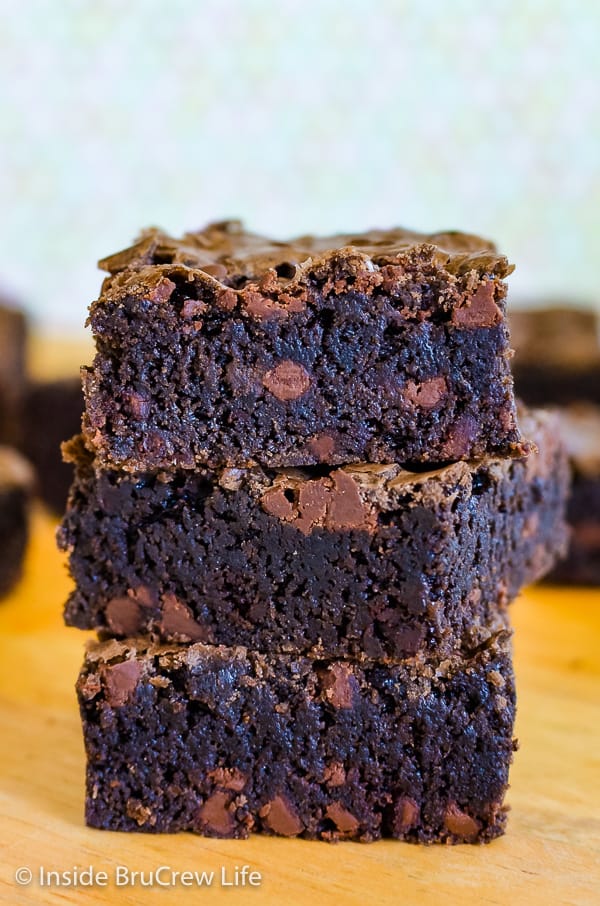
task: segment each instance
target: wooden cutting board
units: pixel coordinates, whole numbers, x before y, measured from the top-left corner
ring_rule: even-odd
[[[508,799],[512,807],[507,836],[487,846],[419,847],[392,841],[333,845],[296,840],[254,837],[247,841],[205,839],[188,834],[168,836],[125,835],[87,829],[83,822],[84,757],[74,687],[86,634],[61,626],[61,607],[70,586],[63,559],[54,548],[55,522],[38,510],[23,582],[0,606],[0,899],[4,903],[178,903],[182,902],[280,904],[470,904],[599,904],[600,896],[600,592],[534,587],[514,604],[516,664],[519,686],[518,735],[522,746],[516,756]],[[215,872],[210,888],[115,886],[116,867],[147,872],[166,866],[174,871]],[[92,867],[107,874],[109,887],[40,887],[39,866],[50,872]],[[260,887],[222,886],[221,870],[227,883],[235,880],[235,868],[246,865],[262,875]],[[15,871],[27,867],[35,874],[30,886],[16,885]]]

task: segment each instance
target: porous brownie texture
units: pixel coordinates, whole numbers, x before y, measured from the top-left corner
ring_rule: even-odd
[[[566,405],[583,401],[600,402],[600,321],[596,312],[570,307],[557,306],[550,308],[511,311],[509,317],[512,344],[515,350],[513,370],[517,395],[526,403],[532,405]]]
[[[8,447],[0,446],[0,597],[8,593],[20,577],[28,538],[28,517],[29,505],[33,483],[33,473],[28,463],[14,450]]]
[[[388,836],[415,842],[485,842],[503,833],[506,814],[503,802],[513,750],[514,687],[508,631],[501,630],[470,654],[445,660],[425,659],[393,664],[369,661],[319,660],[273,655],[266,657],[246,649],[203,646],[152,646],[146,639],[92,643],[77,684],[87,756],[86,820],[89,825],[110,830],[157,832],[191,831],[216,837],[246,837],[250,831],[328,840],[349,839],[369,841]]]
[[[35,468],[37,477],[37,492],[53,512],[62,514],[65,508],[70,484],[72,479],[72,468],[63,461],[60,450],[61,443],[80,431],[83,406],[83,399],[80,379],[75,377],[46,382],[34,382],[28,388],[24,406],[23,451]]]
[[[549,581],[586,585],[600,586],[600,407],[589,403],[569,406],[560,411],[561,431],[570,457],[571,483],[567,507],[567,519],[571,529],[570,541],[567,555],[548,576]]]
[[[70,571],[77,584],[66,606],[66,623],[116,636],[148,633],[163,640],[242,644],[260,651],[310,652],[314,654],[404,657],[425,649],[447,651],[473,644],[524,585],[542,576],[564,550],[566,539],[564,516],[567,470],[564,450],[557,441],[556,419],[549,413],[538,413],[523,420],[541,451],[524,459],[485,458],[476,463],[460,462],[431,471],[413,472],[396,465],[368,465],[280,471],[262,469],[182,472],[174,474],[131,474],[99,468],[78,440],[67,451],[77,462],[76,474],[58,544],[70,553]]]
[[[282,467],[361,462],[460,461],[488,453],[521,453],[524,448],[516,422],[505,312],[506,276],[513,268],[487,241],[460,233],[419,234],[401,230],[277,242],[245,232],[237,221],[215,224],[177,240],[157,230],[147,231],[135,246],[100,263],[109,273],[89,318],[97,348],[93,365],[82,370],[85,396],[84,436],[102,465],[132,471],[209,467]]]

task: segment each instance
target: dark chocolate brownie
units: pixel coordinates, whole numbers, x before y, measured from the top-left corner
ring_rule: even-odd
[[[25,417],[23,443],[24,452],[35,467],[37,474],[37,489],[44,502],[56,513],[64,512],[69,488],[73,475],[72,467],[61,459],[60,444],[80,431],[83,402],[80,378],[68,378],[49,382],[37,382],[29,387],[25,402]]]
[[[557,307],[537,310],[511,311],[509,318],[512,344],[515,349],[513,368],[517,395],[527,403],[533,405],[558,405],[586,400],[600,403],[600,320],[595,312],[569,308]]]
[[[564,451],[557,442],[556,419],[548,412],[524,418],[528,433],[538,444],[541,452],[522,459],[488,457],[476,463],[459,462],[433,471],[414,472],[395,465],[368,465],[283,471],[226,469],[162,474],[133,474],[96,468],[80,441],[70,447],[78,468],[58,543],[70,553],[70,569],[77,585],[66,606],[66,623],[119,636],[147,633],[167,641],[199,641],[229,645],[242,644],[262,652],[278,651],[401,657],[423,649],[450,650],[474,639],[497,616],[498,602],[508,603],[524,585],[545,574],[565,548],[564,510],[568,475]]]
[[[111,830],[157,832],[192,831],[210,836],[246,837],[250,831],[312,838],[373,840],[384,836],[416,842],[485,842],[503,833],[506,815],[503,802],[513,750],[514,689],[509,632],[502,630],[470,654],[443,660],[426,658],[402,662],[315,660],[282,655],[263,656],[241,647],[153,646],[146,639],[92,643],[77,684],[87,755],[86,817],[88,825]]]
[[[592,404],[583,404],[566,407],[560,413],[563,436],[569,453],[572,471],[572,482],[567,510],[567,519],[571,526],[571,538],[567,557],[548,575],[550,581],[565,582],[579,584],[600,585],[600,407]]]
[[[28,512],[33,480],[33,473],[28,463],[14,449],[0,445],[0,596],[5,595],[13,586],[21,575],[24,555],[28,537]]]
[[[454,461],[483,455],[523,452],[514,406],[505,311],[505,277],[513,268],[487,241],[460,233],[419,234],[401,230],[276,242],[245,232],[237,221],[215,224],[177,240],[151,229],[134,246],[100,263],[108,271],[99,300],[92,304],[89,318],[98,350],[92,366],[83,370],[86,411],[83,423],[85,438],[103,466],[133,471],[209,467],[282,467],[360,462]]]
[[[26,340],[26,320],[24,314],[15,308],[0,305],[0,444],[20,444],[23,400],[26,384],[25,360]]]

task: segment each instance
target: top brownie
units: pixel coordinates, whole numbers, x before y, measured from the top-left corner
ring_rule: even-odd
[[[553,307],[551,308],[511,311],[509,319],[513,344],[516,349],[513,370],[518,395],[530,405],[560,404],[564,405],[584,401],[600,403],[600,319],[595,312],[575,308]]]
[[[83,370],[86,405],[83,426],[85,438],[101,464],[131,471],[180,468],[265,466],[280,467],[359,462],[439,462],[473,458],[486,453],[518,455],[524,451],[516,422],[505,311],[505,278],[513,267],[485,240],[455,232],[428,235],[396,230],[278,242],[248,233],[236,221],[215,224],[177,240],[155,229],[145,232],[133,247],[100,262],[109,275],[89,314],[97,349],[93,365]]]

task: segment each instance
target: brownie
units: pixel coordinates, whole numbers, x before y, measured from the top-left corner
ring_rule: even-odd
[[[388,836],[415,842],[486,842],[503,832],[506,814],[503,802],[513,750],[514,689],[509,633],[502,629],[472,652],[447,659],[426,658],[390,663],[257,654],[247,649],[193,645],[154,646],[145,639],[91,643],[77,684],[87,756],[86,820],[89,825],[110,830],[158,832],[192,831],[218,837],[246,837],[250,831],[310,838],[372,840]]]
[[[600,321],[596,312],[558,307],[547,309],[514,312],[509,316],[515,349],[514,372],[517,392],[528,403],[554,406],[560,404],[561,431],[570,456],[572,479],[567,510],[572,531],[568,555],[548,576],[549,581],[578,584],[600,585]]]
[[[485,457],[476,463],[459,462],[430,471],[412,472],[398,465],[362,465],[281,470],[239,469],[183,471],[165,474],[107,471],[98,466],[78,440],[68,448],[78,467],[58,543],[70,553],[70,571],[77,584],[65,608],[67,624],[119,636],[147,633],[166,641],[199,641],[273,651],[401,657],[426,649],[449,651],[475,638],[524,585],[544,575],[566,547],[564,511],[568,476],[564,451],[557,441],[556,419],[548,412],[524,417],[528,433],[539,443],[540,452],[523,459]]]
[[[44,502],[57,514],[64,512],[72,476],[72,467],[63,461],[60,450],[61,443],[80,431],[83,402],[80,378],[65,378],[53,381],[31,383],[26,395],[23,440],[23,450],[36,469],[37,475],[37,490]]]
[[[28,515],[29,503],[33,482],[33,473],[28,463],[14,449],[0,445],[0,596],[4,596],[14,585],[20,577],[28,538]]]
[[[516,351],[513,364],[513,371],[517,395],[530,405],[559,405],[585,400],[600,403],[600,322],[597,313],[574,308],[557,307],[537,310],[511,311],[509,318],[512,342]]]
[[[15,308],[0,304],[0,444],[19,445],[21,438],[21,429],[23,400],[26,386],[25,357],[26,349],[26,320],[24,314]]]
[[[561,410],[562,433],[569,453],[572,472],[572,481],[567,509],[567,518],[571,528],[571,537],[567,557],[558,564],[548,577],[552,581],[592,585],[600,585],[600,407],[592,404],[579,404]]]
[[[138,471],[252,466],[282,467],[361,462],[437,462],[524,451],[515,415],[505,312],[506,277],[513,268],[487,241],[460,233],[419,234],[399,229],[325,238],[303,237],[283,243],[248,233],[236,221],[215,224],[177,240],[153,228],[132,247],[100,262],[109,274],[89,316],[97,350],[92,366],[82,370],[86,405],[82,429],[101,466]]]

